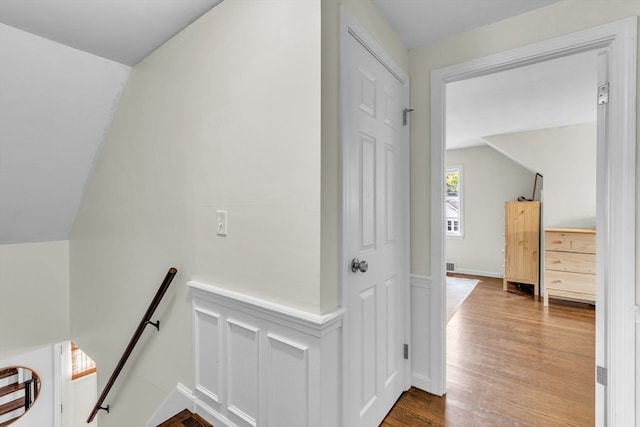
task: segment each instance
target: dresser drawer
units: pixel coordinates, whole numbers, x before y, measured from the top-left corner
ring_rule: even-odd
[[[550,251],[578,252],[585,253],[595,253],[596,250],[595,233],[577,233],[569,232],[547,231],[545,233],[545,250]]]
[[[591,274],[585,274],[569,272],[545,270],[544,278],[545,282],[545,289],[551,290],[555,289],[570,292],[585,294],[595,295],[596,280],[596,276]]]
[[[545,251],[545,270],[572,272],[587,274],[595,274],[596,272],[595,265],[596,255],[591,253],[558,252],[550,251]]]

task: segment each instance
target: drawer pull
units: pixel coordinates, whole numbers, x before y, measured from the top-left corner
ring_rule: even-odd
[[[563,242],[563,240],[556,240],[551,243],[555,244],[562,244]]]
[[[562,283],[562,280],[554,280],[550,283],[554,284],[558,284]]]

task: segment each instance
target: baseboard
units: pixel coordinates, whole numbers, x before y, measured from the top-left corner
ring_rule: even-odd
[[[209,406],[204,402],[194,397],[195,411],[207,421],[217,427],[236,427],[236,425],[228,419]]]
[[[503,273],[491,272],[478,270],[466,269],[456,269],[455,271],[451,272],[447,271],[447,273],[462,274],[478,276],[496,278],[502,279],[505,275]]]

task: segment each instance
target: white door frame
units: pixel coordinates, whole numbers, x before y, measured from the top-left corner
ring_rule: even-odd
[[[341,237],[339,255],[341,303],[346,310],[343,320],[343,358],[342,363],[343,377],[343,425],[348,427],[351,404],[349,400],[350,380],[349,363],[349,339],[350,313],[348,303],[348,293],[345,287],[348,282],[348,276],[351,272],[348,263],[349,254],[345,253],[345,249],[348,245],[345,231],[345,220],[348,216],[346,210],[348,203],[344,180],[349,166],[344,162],[348,131],[347,112],[348,101],[347,91],[343,89],[348,83],[348,69],[346,69],[349,37],[353,37],[359,42],[386,68],[403,84],[403,97],[397,105],[408,107],[410,86],[408,75],[372,36],[357,22],[343,4],[340,10],[340,110],[339,114],[340,140],[340,192],[341,196],[340,219],[340,231]],[[410,212],[409,185],[410,181],[409,160],[409,125],[402,127],[400,132],[399,157],[399,165],[404,165],[397,202],[402,204],[399,210],[400,229],[398,233],[400,251],[403,262],[398,279],[398,284],[404,288],[404,330],[405,342],[410,345],[410,314],[409,291],[410,251],[410,225],[409,218]],[[405,365],[404,379],[405,389],[410,388],[410,360]]]
[[[609,103],[606,109],[606,124],[603,135],[598,141],[598,171],[597,184],[598,200],[597,223],[597,303],[605,317],[597,322],[603,327],[597,331],[596,365],[608,368],[608,387],[596,386],[596,425],[623,426],[635,425],[636,383],[635,347],[636,285],[636,93],[637,17],[629,17],[615,22],[456,65],[434,70],[431,75],[431,240],[431,268],[433,280],[431,308],[433,313],[430,325],[431,344],[430,363],[432,394],[444,394],[446,385],[446,353],[445,284],[444,185],[438,185],[444,175],[445,139],[445,85],[449,83],[548,60],[590,50],[603,50],[607,52],[610,89]]]

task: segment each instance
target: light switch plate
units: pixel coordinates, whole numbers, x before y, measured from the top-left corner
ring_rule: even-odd
[[[220,210],[216,211],[216,225],[217,235],[220,236],[227,236],[227,211],[225,210]]]

